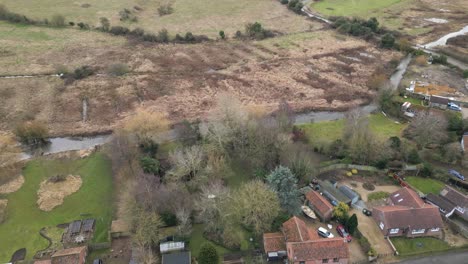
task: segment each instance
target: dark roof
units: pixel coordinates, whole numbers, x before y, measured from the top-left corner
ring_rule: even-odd
[[[409,227],[412,229],[426,229],[431,228],[442,227],[442,220],[439,211],[437,207],[432,205],[427,204],[423,207],[419,208],[411,208],[404,206],[389,206],[373,207],[373,214],[381,215],[386,229],[395,228],[404,228]]]
[[[426,196],[427,201],[439,207],[442,212],[447,213],[451,212],[455,207],[455,205],[441,196],[430,193]]]
[[[84,264],[84,260],[80,258],[80,255],[88,249],[84,246],[82,247],[71,248],[60,250],[54,253],[51,258],[51,263],[54,264]]]
[[[458,206],[463,207],[468,207],[468,196],[463,194],[448,186],[446,186],[440,193],[440,195],[452,203]]]
[[[81,220],[77,220],[70,223],[69,228],[69,232],[73,234],[78,233],[80,232],[81,228]]]
[[[444,104],[448,104],[450,100],[447,98],[442,97],[438,96],[432,96],[430,97],[430,101],[431,103]]]
[[[162,264],[190,264],[191,262],[191,257],[190,252],[176,252],[178,253],[164,254],[162,256]]]
[[[295,216],[294,216],[287,221],[283,223],[282,228],[282,229],[286,242],[296,242],[312,240],[313,239],[318,238],[318,235],[310,230],[306,225],[304,221]]]
[[[309,201],[312,206],[313,204],[314,209],[324,216],[325,215],[330,212],[333,211],[333,207],[327,199],[315,191],[314,192],[313,190],[305,194],[307,200]]]
[[[348,244],[341,238],[336,238],[330,239],[319,239],[311,241],[303,242],[292,243],[288,243],[288,249],[291,249],[294,260],[294,264],[297,261],[301,261],[331,259],[337,258],[341,259],[345,259],[349,258],[349,253]]]
[[[333,184],[327,181],[319,181],[319,184],[324,194],[326,193],[334,197],[339,202],[349,203],[351,200],[337,189],[337,188],[334,187]]]
[[[264,233],[263,235],[264,249],[266,253],[271,252],[286,251],[285,239],[283,234],[279,232],[275,233]]]
[[[95,221],[94,219],[87,219],[83,221],[82,230],[82,231],[86,232],[89,232],[93,230]]]
[[[338,189],[346,196],[352,200],[353,199],[357,197],[359,197],[359,195],[350,188],[348,186],[344,185],[343,185],[338,188]]]
[[[424,202],[415,191],[407,187],[405,187],[393,193],[388,198],[392,201],[393,205],[405,206],[413,208],[418,208],[423,207],[425,203]]]

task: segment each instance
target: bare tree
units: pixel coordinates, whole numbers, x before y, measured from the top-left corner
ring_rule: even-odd
[[[156,112],[151,112],[147,110],[140,109],[135,112],[135,114],[126,118],[123,122],[122,126],[124,131],[131,135],[136,136],[139,142],[146,140],[151,140],[157,142],[161,140],[161,133],[167,131],[169,128],[170,123],[167,118],[163,114]]]
[[[192,228],[191,215],[191,211],[187,208],[184,207],[179,209],[176,212],[176,217],[178,221],[177,231],[179,235],[183,237],[187,237],[190,235]]]
[[[282,99],[279,104],[278,109],[275,114],[276,120],[278,122],[279,126],[283,131],[287,131],[291,129],[294,124],[295,120],[295,117],[294,112],[292,108],[286,100]]]
[[[223,213],[229,197],[229,190],[223,185],[221,181],[214,181],[206,185],[201,187],[201,190],[197,199],[195,202],[195,207],[198,212],[198,218],[205,223],[207,230],[214,230],[219,228],[223,225],[222,220],[222,213]]]
[[[206,156],[202,147],[198,145],[194,145],[186,148],[176,150],[170,153],[170,160],[173,166],[173,167],[169,173],[171,180],[180,181],[178,180],[190,181],[197,177],[206,166]]]
[[[424,111],[418,113],[413,119],[409,126],[405,131],[405,135],[410,138],[411,138],[417,143],[419,148],[423,148],[429,144],[434,143],[439,144],[448,139],[447,130],[448,123],[444,116],[439,115],[430,111]]]

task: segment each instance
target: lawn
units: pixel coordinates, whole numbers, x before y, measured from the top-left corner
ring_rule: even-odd
[[[406,238],[400,237],[398,238],[392,238],[391,240],[399,253],[403,256],[408,255],[414,255],[431,252],[442,251],[449,249],[451,247],[447,243],[443,241],[436,238],[429,237],[413,238]]]
[[[55,14],[60,14],[66,17],[66,21],[84,22],[94,26],[98,26],[100,17],[106,17],[111,21],[111,25],[120,25],[132,28],[140,27],[148,31],[157,32],[165,27],[172,34],[189,32],[196,34],[205,34],[215,38],[220,30],[224,30],[228,36],[233,36],[237,30],[243,30],[246,23],[258,21],[269,28],[285,32],[299,32],[307,30],[310,23],[306,19],[291,12],[277,1],[265,0],[219,0],[215,1],[209,0],[155,0],[151,1],[131,0],[121,0],[107,1],[95,0],[79,1],[45,0],[38,1],[26,0],[3,0],[2,3],[10,10],[37,19],[51,18]],[[119,12],[127,8],[138,18],[138,22],[121,22]],[[173,13],[161,17],[157,12],[162,3],[172,3]],[[135,10],[135,6],[139,7],[140,11]],[[90,6],[83,7],[84,2]]]
[[[13,252],[23,247],[27,249],[27,259],[31,259],[36,251],[43,249],[48,245],[47,241],[38,234],[39,230],[44,227],[49,227],[68,222],[76,219],[95,218],[96,222],[95,242],[105,242],[109,239],[107,234],[112,215],[112,179],[110,163],[103,154],[95,154],[87,158],[79,160],[36,160],[28,163],[23,172],[25,182],[21,189],[14,193],[8,195],[7,219],[0,227],[0,262],[8,262]],[[63,204],[46,213],[38,209],[36,193],[41,182],[51,176],[57,174],[66,174],[80,175],[83,182],[79,191],[65,198]]]
[[[331,143],[333,141],[341,138],[345,124],[345,119],[333,121],[328,121],[306,124],[300,127],[304,129],[309,140],[313,145],[320,146]],[[400,136],[402,132],[406,125],[402,124],[396,123],[392,120],[379,113],[380,114],[374,114],[369,116],[369,126],[372,131],[379,137],[385,139],[394,136]]]
[[[192,256],[197,257],[201,248],[201,246],[205,243],[209,243],[213,245],[216,249],[221,260],[224,254],[231,252],[232,251],[228,249],[218,245],[206,239],[203,235],[204,230],[204,226],[201,224],[197,224],[193,226],[192,232],[189,243],[189,247],[191,251]]]
[[[444,188],[445,184],[442,182],[434,179],[411,176],[410,177],[406,177],[406,181],[412,186],[425,194],[431,193],[436,194],[437,194]]]

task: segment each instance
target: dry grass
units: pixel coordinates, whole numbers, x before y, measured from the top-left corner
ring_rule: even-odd
[[[0,194],[7,194],[15,192],[20,189],[24,182],[25,181],[23,176],[21,175],[17,177],[2,185],[0,185]]]
[[[39,190],[37,192],[38,198],[37,203],[39,208],[44,211],[50,211],[57,206],[62,205],[64,198],[74,193],[80,189],[82,181],[80,176],[68,175],[64,181],[55,182],[50,182],[47,180],[41,182]]]
[[[90,0],[79,2],[56,0],[44,0],[40,1],[24,0],[6,0],[2,1],[10,10],[35,18],[51,18],[53,14],[61,14],[65,16],[67,21],[84,22],[94,26],[99,26],[99,17],[107,17],[113,25],[120,25],[132,28],[140,27],[148,31],[157,32],[165,27],[174,34],[179,33],[192,32],[196,34],[205,34],[215,38],[220,30],[224,30],[228,36],[233,36],[237,30],[243,30],[245,23],[258,21],[270,29],[282,32],[297,32],[307,30],[310,23],[303,17],[298,16],[288,10],[277,1],[265,0],[219,0],[215,1],[209,0],[120,0],[112,1]],[[138,18],[138,22],[120,22],[119,12],[125,8]],[[156,9],[166,2],[172,3],[174,13],[160,17]],[[91,6],[86,8],[82,7],[85,2]],[[140,11],[136,10],[135,6],[139,7]]]
[[[0,199],[0,224],[5,220],[6,216],[5,212],[6,210],[6,208],[8,204],[8,200],[6,199]]]

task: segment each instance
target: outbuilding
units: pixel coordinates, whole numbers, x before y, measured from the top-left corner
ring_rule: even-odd
[[[351,204],[354,204],[358,202],[360,198],[358,194],[355,192],[349,187],[345,185],[343,185],[338,188],[345,196],[346,196],[351,200]]]

